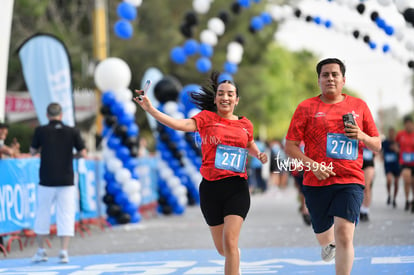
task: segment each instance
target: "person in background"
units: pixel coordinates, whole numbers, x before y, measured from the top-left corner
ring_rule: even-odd
[[[365,183],[364,196],[360,211],[360,221],[362,222],[369,221],[369,208],[371,204],[372,198],[372,187],[375,174],[374,161],[374,153],[366,147],[364,145],[363,150],[363,162],[362,169],[364,172]]]
[[[9,127],[8,125],[4,123],[0,123],[0,159],[5,158],[15,158],[19,156],[20,152],[20,145],[16,138],[14,138],[10,146],[9,146],[5,144],[8,133]]]
[[[405,199],[406,197],[405,208],[404,208],[407,212],[410,208],[410,189],[413,193],[413,201],[414,199],[414,124],[411,116],[405,116],[403,119],[404,129],[397,133],[396,140],[399,146],[400,151],[399,156],[399,160],[401,167],[401,175],[403,179],[404,183]],[[411,212],[414,213],[414,203],[411,203]]]
[[[240,274],[240,251],[238,247],[239,237],[242,225],[250,208],[250,194],[247,179],[247,154],[257,158],[263,163],[267,163],[267,155],[260,151],[254,140],[253,125],[246,117],[234,114],[235,108],[239,102],[239,90],[234,82],[230,80],[219,80],[219,72],[212,71],[208,85],[202,86],[200,92],[192,92],[191,97],[196,106],[202,111],[188,119],[177,119],[161,112],[152,105],[149,98],[144,95],[142,90],[136,90],[138,96],[133,99],[147,112],[159,122],[173,129],[188,132],[199,132],[201,139],[202,163],[200,171],[203,178],[199,186],[200,202],[201,211],[210,229],[215,246],[219,254],[225,257],[224,275],[233,275]]]
[[[289,174],[287,168],[288,160],[284,150],[284,147],[281,141],[275,139],[270,145],[271,154],[270,155],[271,159],[270,160],[270,186],[275,186],[278,188],[282,189],[286,188],[288,181]]]
[[[347,275],[351,274],[354,258],[354,248],[353,243],[355,227],[359,219],[365,181],[362,169],[362,143],[371,150],[377,152],[381,150],[381,141],[371,113],[366,103],[360,99],[343,93],[342,89],[345,84],[345,64],[337,58],[329,58],[320,61],[316,67],[321,94],[317,96],[307,99],[299,104],[292,118],[286,138],[286,153],[292,158],[303,163],[305,168],[303,186],[306,203],[310,213],[313,230],[321,247],[321,256],[324,261],[335,260],[336,275]],[[303,140],[306,152],[301,151],[300,145]],[[344,123],[344,116],[350,120]]]
[[[256,192],[264,193],[267,189],[267,184],[263,177],[262,173],[263,165],[260,160],[255,157],[252,157],[250,163],[251,175],[252,181],[251,179],[252,184],[251,188],[251,192],[255,193]],[[265,143],[261,141],[257,136],[254,141],[261,152],[264,152],[266,149]]]
[[[390,205],[392,201],[393,208],[397,208],[396,199],[399,188],[399,180],[401,172],[399,161],[399,147],[396,141],[396,131],[392,126],[388,130],[388,135],[386,139],[382,143],[382,156],[384,164],[384,169],[386,177],[387,201],[387,205]],[[394,189],[392,194],[391,189]]]
[[[69,263],[68,249],[70,238],[74,236],[76,204],[76,189],[74,183],[73,159],[74,157],[73,150],[76,149],[78,153],[77,156],[85,158],[87,154],[84,143],[79,132],[76,128],[65,125],[62,121],[62,109],[59,103],[50,103],[47,108],[47,116],[50,122],[46,125],[37,127],[35,130],[30,149],[32,155],[40,154],[39,184],[37,191],[37,205],[34,226],[34,231],[37,235],[38,250],[31,260],[35,262],[47,261],[48,257],[44,245],[45,237],[50,233],[51,215],[51,209],[54,204],[56,207],[56,214],[57,234],[60,238],[61,249],[59,255],[60,263]]]

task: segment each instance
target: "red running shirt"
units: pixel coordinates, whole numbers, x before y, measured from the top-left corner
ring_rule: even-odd
[[[410,133],[404,130],[402,130],[397,133],[396,140],[399,145],[400,149],[400,153],[399,160],[402,165],[414,166],[414,132]]]
[[[202,164],[200,170],[201,175],[206,179],[210,181],[218,180],[226,177],[237,176],[243,177],[247,179],[247,168],[244,173],[240,173],[222,169],[215,168],[215,158],[217,145],[221,144],[243,148],[247,148],[247,143],[253,140],[253,125],[247,118],[242,117],[238,120],[231,120],[221,117],[217,114],[210,111],[204,110],[192,117],[196,122],[198,131],[201,138]]]
[[[294,114],[289,127],[287,135],[287,140],[299,141],[303,140],[305,144],[305,154],[316,162],[323,162],[327,165],[332,167],[337,176],[332,176],[325,180],[319,181],[310,169],[305,169],[304,178],[304,185],[313,186],[325,186],[335,184],[339,184],[356,183],[364,185],[364,174],[361,168],[363,163],[362,152],[362,142],[360,142],[344,137],[344,126],[342,116],[347,113],[352,113],[358,125],[363,132],[370,136],[379,136],[379,134],[369,108],[363,100],[345,94],[345,100],[335,104],[327,104],[322,101],[319,96],[307,99],[299,104]]]

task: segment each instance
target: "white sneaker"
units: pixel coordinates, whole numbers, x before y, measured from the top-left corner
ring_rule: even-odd
[[[69,261],[68,253],[66,252],[61,251],[59,255],[60,264],[61,263],[68,263]]]
[[[329,245],[322,248],[321,252],[321,256],[323,261],[328,262],[334,259],[335,258],[336,250],[336,246],[333,244],[329,244]]]
[[[43,250],[44,251],[38,250],[34,256],[32,258],[32,262],[34,262],[35,263],[48,261],[47,253]]]

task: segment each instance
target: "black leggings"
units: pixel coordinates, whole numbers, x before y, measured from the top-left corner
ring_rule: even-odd
[[[237,215],[245,219],[250,207],[250,195],[247,180],[238,176],[230,177],[214,181],[209,181],[203,178],[199,186],[200,200],[200,207],[207,224],[210,226],[216,226],[224,223],[224,217],[228,215]]]

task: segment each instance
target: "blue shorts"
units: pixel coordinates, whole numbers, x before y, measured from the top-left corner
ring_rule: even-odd
[[[394,163],[392,164],[384,164],[384,166],[385,174],[392,173],[395,177],[399,177],[401,173],[401,168],[399,164],[398,163]]]
[[[315,233],[322,233],[331,228],[334,222],[334,217],[340,217],[357,224],[359,219],[361,205],[363,200],[364,195],[363,191],[365,186],[358,184],[334,184],[334,185],[319,187],[307,186],[303,186],[303,188],[306,204],[310,213],[313,229]]]

